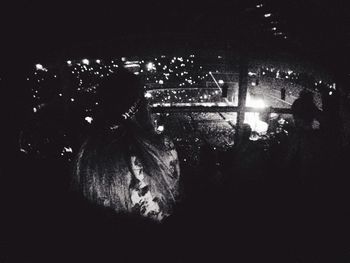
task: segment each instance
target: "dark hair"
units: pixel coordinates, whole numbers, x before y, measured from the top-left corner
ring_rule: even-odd
[[[306,123],[311,123],[316,116],[317,114],[317,108],[313,100],[313,95],[310,91],[306,90],[304,90],[300,92],[299,98],[295,100],[291,107],[293,115],[295,119],[299,119],[305,122]]]
[[[177,186],[178,178],[174,178],[171,170],[163,160],[169,150],[164,137],[157,134],[148,126],[151,125],[150,115],[143,97],[142,87],[139,79],[133,74],[120,69],[116,75],[102,82],[100,86],[100,95],[101,103],[104,108],[100,112],[105,114],[98,116],[103,119],[98,120],[93,132],[82,145],[76,157],[73,176],[73,185],[75,189],[82,193],[84,197],[94,203],[112,208],[118,212],[131,212],[131,206],[130,187],[135,177],[131,164],[131,157],[136,156],[142,165],[145,176],[145,180],[149,186],[152,197],[156,197],[164,211],[171,212],[177,193]],[[136,112],[125,118],[121,116],[137,101],[141,101]],[[123,96],[120,89],[126,90],[130,93]]]
[[[100,109],[97,118],[97,125],[100,125],[102,121],[113,122],[117,122],[123,119],[122,115],[128,111],[137,101],[143,99],[143,89],[141,81],[139,77],[135,75],[123,68],[120,68],[107,78],[103,79],[98,87],[97,92],[97,98],[100,104]]]
[[[246,123],[245,122],[242,126],[242,130],[241,131],[242,135],[242,139],[246,141],[247,139],[248,141],[252,133],[252,130],[250,125]]]

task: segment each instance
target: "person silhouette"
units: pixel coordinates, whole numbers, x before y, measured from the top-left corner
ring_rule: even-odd
[[[139,78],[125,69],[119,69],[115,74],[102,81],[99,87],[98,94],[101,107],[95,117],[92,131],[79,150],[74,164],[72,186],[76,190],[82,194],[84,198],[97,205],[113,209],[117,213],[134,215],[152,219],[159,222],[171,215],[179,194],[179,164],[176,150],[172,141],[163,135],[156,133],[153,125],[149,107],[143,95],[143,87]]]

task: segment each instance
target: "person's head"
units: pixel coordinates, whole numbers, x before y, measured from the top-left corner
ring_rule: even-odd
[[[123,68],[120,68],[108,77],[102,80],[97,90],[97,96],[100,104],[100,108],[97,120],[99,124],[104,123],[104,125],[114,125],[122,122],[131,120],[135,122],[143,128],[152,129],[149,110],[144,96],[143,86],[140,78],[131,72]]]
[[[310,125],[315,117],[316,117],[316,113],[317,109],[315,104],[314,104],[312,92],[309,91],[305,89],[301,91],[298,99],[296,99],[292,105],[292,112],[296,127],[306,127]]]
[[[117,213],[132,213],[134,209],[131,198],[131,190],[137,176],[134,171],[131,159],[135,157],[140,162],[145,180],[153,197],[157,198],[159,204],[164,212],[171,211],[175,198],[175,182],[178,178],[172,178],[171,172],[162,158],[166,155],[167,148],[160,136],[149,132],[145,129],[147,125],[149,116],[146,105],[143,101],[143,95],[141,82],[135,75],[124,70],[119,70],[116,75],[102,82],[98,93],[101,103],[101,119],[97,129],[81,147],[75,160],[72,186],[92,203],[114,209]]]
[[[303,89],[299,94],[299,98],[306,102],[311,103],[313,103],[313,93],[310,91],[306,89]]]

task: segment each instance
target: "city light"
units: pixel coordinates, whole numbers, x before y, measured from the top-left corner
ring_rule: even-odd
[[[44,69],[43,65],[39,64],[36,64],[35,66],[37,70],[43,70]]]
[[[83,64],[88,65],[90,64],[90,61],[87,59],[83,59],[82,62]]]
[[[150,92],[146,92],[144,96],[146,97],[144,98],[152,98],[152,94]]]
[[[73,151],[71,147],[64,147],[64,152],[68,152],[72,153]]]
[[[154,63],[153,62],[149,62],[146,66],[146,67],[148,71],[155,70],[156,69]]]
[[[89,123],[91,124],[93,120],[93,118],[88,116],[84,118],[86,119],[85,120]]]
[[[163,125],[159,125],[157,128],[158,133],[159,132],[163,132],[164,130],[164,126]]]

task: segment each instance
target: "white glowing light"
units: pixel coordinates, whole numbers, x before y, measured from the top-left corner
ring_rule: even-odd
[[[152,94],[150,92],[146,92],[145,94],[145,98],[151,98],[152,96]]]
[[[44,69],[43,65],[39,64],[36,64],[35,66],[37,70],[43,70]]]
[[[264,14],[264,18],[265,17],[268,18],[266,17],[271,17],[271,13],[266,13],[268,14]]]
[[[71,98],[71,101],[74,102],[74,98]]]
[[[159,84],[164,84],[164,81],[163,80],[159,80]]]
[[[256,99],[251,97],[249,93],[247,94],[246,105],[247,107],[260,108],[265,108],[266,106],[265,102],[261,99]]]
[[[68,65],[72,65],[72,61],[68,60],[67,63]]]
[[[88,65],[89,65],[90,61],[87,59],[83,59],[82,62],[83,64]]]
[[[37,110],[34,106],[33,111],[35,114],[37,111]]]
[[[257,113],[247,112],[249,113],[245,113],[245,119],[244,123],[246,123],[250,125],[252,130],[260,134],[266,133],[268,128],[268,124],[265,122],[261,121],[259,117],[259,113]]]
[[[64,147],[64,151],[67,152],[71,152],[72,153],[73,152],[71,147]]]
[[[127,64],[123,66],[126,68],[131,68],[136,67],[140,67],[140,65],[135,63],[133,64]]]
[[[275,27],[273,27],[272,30],[275,31],[278,29]]]
[[[93,118],[88,116],[84,118],[86,119],[85,120],[89,123],[91,124],[93,120]]]
[[[146,66],[146,67],[148,71],[155,70],[155,66],[153,62],[149,62]]]
[[[101,61],[102,60],[98,59],[97,58],[96,63],[100,64],[98,63],[101,63]]]
[[[330,90],[329,95],[332,95],[334,93],[331,91]]]
[[[218,82],[220,84],[224,84],[224,81],[220,79]]]
[[[157,127],[157,131],[162,132],[164,131],[164,127],[165,126],[161,125]]]

